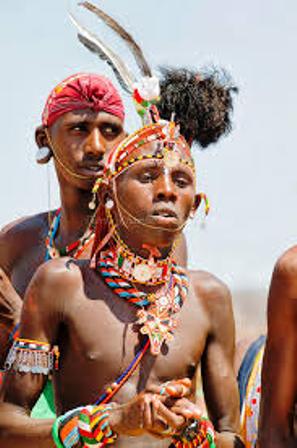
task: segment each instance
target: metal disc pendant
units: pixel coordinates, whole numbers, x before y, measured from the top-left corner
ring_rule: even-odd
[[[146,264],[138,264],[134,267],[133,272],[133,277],[134,277],[136,281],[143,283],[147,282],[148,281],[152,278],[153,273],[151,267]]]

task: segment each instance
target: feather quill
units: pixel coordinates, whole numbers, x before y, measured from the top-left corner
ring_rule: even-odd
[[[149,64],[148,64],[140,47],[129,33],[114,19],[102,10],[90,2],[88,1],[84,1],[78,4],[87,9],[99,17],[108,26],[117,34],[123,39],[133,54],[137,64],[141,72],[142,76],[146,76],[151,77],[152,73]]]
[[[70,18],[72,22],[78,30],[78,38],[83,45],[89,50],[97,55],[101,59],[109,64],[114,72],[120,84],[124,90],[130,94],[133,92],[133,86],[136,80],[120,57],[119,57],[105,44],[100,40],[98,36],[90,32],[78,22],[76,18],[70,13],[69,14]]]

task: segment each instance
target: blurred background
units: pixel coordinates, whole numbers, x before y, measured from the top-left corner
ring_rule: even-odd
[[[226,68],[240,90],[234,102],[234,130],[230,135],[205,151],[195,148],[199,190],[207,193],[211,203],[211,212],[205,223],[201,213],[187,228],[190,267],[208,270],[224,280],[232,290],[238,327],[248,332],[260,331],[265,323],[265,302],[273,266],[277,258],[285,249],[294,244],[297,236],[297,213],[295,206],[297,195],[297,155],[295,147],[295,122],[297,115],[296,61],[297,33],[297,2],[293,0],[250,0],[246,3],[235,0],[153,0],[149,2],[130,0],[123,2],[94,0],[109,13],[119,20],[138,40],[155,70],[161,65],[184,66],[198,68],[209,64]],[[0,115],[1,142],[0,161],[1,172],[0,181],[1,200],[0,219],[1,226],[18,217],[39,212],[60,204],[53,169],[35,164],[34,128],[40,124],[42,109],[50,89],[65,77],[79,71],[101,72],[115,80],[109,67],[85,50],[78,42],[67,12],[71,11],[87,26],[105,38],[129,61],[128,53],[100,22],[81,10],[74,1],[50,0],[16,0],[1,3],[0,19],[1,54],[0,91],[1,104]],[[140,125],[129,98],[124,96],[127,107],[127,130],[134,130]],[[47,191],[50,178],[50,199]]]

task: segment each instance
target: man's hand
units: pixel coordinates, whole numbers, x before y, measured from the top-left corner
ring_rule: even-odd
[[[3,367],[4,362],[11,344],[9,337],[10,334],[16,325],[20,320],[22,305],[23,302],[13,287],[8,277],[2,268],[0,268],[0,368]]]
[[[161,397],[155,394],[148,392],[144,392],[124,405],[116,406],[110,413],[110,425],[114,431],[121,435],[136,436],[142,435],[148,432],[161,436],[169,427],[176,431],[180,429],[185,423],[185,418],[172,412],[163,404],[161,400],[165,401],[166,397]]]
[[[0,266],[0,313],[1,321],[5,320],[9,321],[13,324],[17,324],[20,320],[21,311],[22,307],[22,300],[13,287],[8,277],[2,268]]]
[[[169,437],[173,434],[178,432],[185,426],[187,419],[201,418],[201,412],[199,408],[185,397],[190,395],[192,382],[186,378],[181,380],[171,381],[159,386],[150,386],[148,391],[139,395],[134,399],[122,406],[119,406],[111,412],[111,425],[115,431],[121,434],[136,436],[142,435],[146,432],[158,437]]]

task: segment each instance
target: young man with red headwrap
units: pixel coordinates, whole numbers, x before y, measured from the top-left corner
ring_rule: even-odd
[[[155,121],[132,134],[110,152],[103,175],[96,182],[99,198],[96,233],[91,264],[69,258],[53,260],[39,268],[27,290],[20,333],[9,353],[6,363],[7,373],[0,413],[0,441],[8,447],[53,447],[53,440],[58,447],[101,447],[111,443],[121,446],[168,446],[168,442],[144,438],[152,435],[171,440],[174,447],[196,446],[226,448],[243,446],[237,434],[239,414],[237,386],[233,368],[234,340],[234,326],[230,296],[226,287],[211,275],[201,271],[189,272],[177,265],[172,256],[175,240],[180,236],[189,216],[194,214],[201,198],[196,193],[195,170],[189,147],[175,122],[158,121],[156,108],[148,109]],[[34,424],[27,414],[42,390],[48,374],[53,374],[58,417],[56,421],[38,421]],[[199,410],[186,396],[195,387],[193,379],[200,362],[209,414],[216,431],[215,435],[211,422],[201,417]],[[144,108],[151,107],[148,100],[141,102]],[[139,90],[137,98],[143,98]]]
[[[7,226],[2,230],[0,238],[0,358],[2,364],[11,343],[9,336],[19,322],[24,292],[36,269],[44,260],[67,254],[76,257],[88,257],[88,251],[93,236],[91,218],[95,210],[90,210],[89,205],[92,197],[91,191],[94,181],[103,170],[105,154],[125,136],[123,126],[125,113],[123,103],[118,92],[108,79],[96,74],[80,73],[69,77],[56,86],[49,96],[43,111],[42,124],[36,131],[36,142],[39,148],[36,159],[40,163],[46,163],[53,157],[60,188],[61,207],[56,211],[42,213],[28,218],[24,218]],[[8,279],[12,280],[13,288]]]

